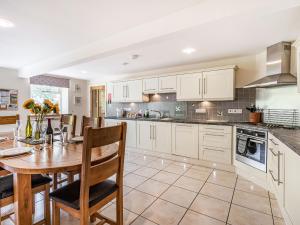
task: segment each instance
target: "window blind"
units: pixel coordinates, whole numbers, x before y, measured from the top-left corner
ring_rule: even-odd
[[[30,77],[30,84],[43,85],[59,87],[65,88],[69,88],[70,84],[70,80],[65,78],[61,78],[48,75],[40,75],[36,76]]]

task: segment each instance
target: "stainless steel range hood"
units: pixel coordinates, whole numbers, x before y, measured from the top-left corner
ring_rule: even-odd
[[[262,78],[247,85],[243,88],[264,88],[280,86],[291,85],[297,85],[297,78],[293,75],[290,72],[291,49],[291,42],[281,42],[267,48],[267,59],[266,68],[267,76]]]

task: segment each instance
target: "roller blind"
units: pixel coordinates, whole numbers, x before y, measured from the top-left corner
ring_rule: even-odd
[[[65,88],[69,88],[70,84],[70,80],[65,78],[61,78],[48,75],[40,75],[36,76],[30,77],[30,84],[43,85],[59,87]]]

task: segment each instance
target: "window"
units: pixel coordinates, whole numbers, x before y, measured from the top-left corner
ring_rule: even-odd
[[[62,114],[67,114],[68,112],[68,88],[56,87],[52,86],[42,85],[31,84],[31,98],[32,98],[37,102],[42,103],[45,99],[49,99],[50,100],[54,103],[58,103]]]

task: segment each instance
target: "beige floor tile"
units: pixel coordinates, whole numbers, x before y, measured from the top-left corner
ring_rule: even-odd
[[[220,185],[231,188],[234,188],[236,181],[236,174],[228,172],[217,170],[216,170],[212,172],[208,180],[208,182]]]
[[[255,210],[256,210],[263,213],[270,214],[271,216],[271,210],[269,198],[267,198],[256,195],[241,191],[236,190],[234,193],[233,202],[234,204]]]
[[[192,169],[189,169],[185,174],[184,172],[184,176],[190,177],[196,179],[204,181],[206,181],[209,176],[211,172],[210,169],[209,169],[202,167],[203,169],[200,170],[191,168]]]
[[[135,174],[149,178],[153,176],[159,172],[159,170],[153,168],[147,167],[143,167],[133,172]]]
[[[282,218],[282,214],[278,204],[277,200],[271,199],[270,202],[271,200],[271,204],[273,216],[280,218]]]
[[[178,187],[172,186],[165,192],[160,196],[161,199],[166,200],[173,203],[181,206],[187,208],[190,206],[195,197],[196,197],[197,193],[183,189]]]
[[[202,166],[197,165],[193,165],[191,168],[196,170],[203,171],[212,172],[213,170],[214,169]]]
[[[206,196],[199,194],[194,201],[190,209],[202,214],[206,215],[219,220],[226,222],[227,217],[229,211],[230,203],[220,200]]]
[[[146,166],[149,167],[161,170],[162,169],[163,169],[172,163],[172,161],[170,160],[162,159],[159,159],[155,160],[151,162]]]
[[[202,214],[200,214],[190,210],[189,209],[183,218],[179,225],[225,225],[225,223],[214,219],[209,217]]]
[[[116,221],[116,205],[114,204],[112,204],[101,212],[102,215],[107,217],[114,221]],[[133,222],[133,220],[137,218],[138,215],[125,209],[123,211],[123,219],[124,225],[128,225]]]
[[[178,162],[176,161],[172,163],[172,164],[185,167],[186,168],[191,168],[192,166],[193,165],[188,163],[182,162]]]
[[[274,218],[274,225],[285,225],[285,222],[283,218],[274,217],[273,220]]]
[[[124,166],[124,171],[128,172],[129,173],[134,171],[140,168],[141,166],[137,164],[129,162],[126,162]]]
[[[161,195],[165,190],[169,188],[170,185],[155,180],[149,179],[137,187],[135,188],[138,190],[149,194],[157,197]]]
[[[271,199],[275,199],[276,201],[276,197],[274,193],[269,192],[269,195]]]
[[[128,187],[124,185],[123,188],[123,194],[126,195],[131,191],[134,189],[130,187]]]
[[[175,186],[183,188],[191,191],[198,192],[199,192],[204,183],[204,181],[199,180],[188,177],[182,176],[174,183]]]
[[[180,165],[182,166],[178,165],[171,164],[169,165],[165,168],[162,170],[169,172],[181,175],[187,171],[188,169],[187,167]]]
[[[169,184],[171,184],[175,182],[175,181],[181,176],[173,173],[171,173],[164,171],[160,171],[159,173],[152,177],[152,179],[162,182]]]
[[[232,225],[273,225],[273,221],[271,216],[266,214],[262,213],[236,205],[232,205],[230,211],[229,216],[228,223]]]
[[[268,197],[268,191],[252,182],[245,179],[239,177],[237,181],[236,188],[238,190],[239,190],[247,192],[258,195],[265,197]]]
[[[131,225],[156,225],[156,224],[142,217],[138,217]]]
[[[206,183],[203,187],[200,192],[201,194],[216,198],[222,200],[229,202],[231,202],[233,194],[233,189],[218,185],[210,183]]]
[[[160,199],[157,199],[142,215],[142,216],[160,225],[177,225],[183,216],[186,211],[186,209],[182,207],[176,205]]]
[[[135,160],[134,163],[138,164],[139,165],[144,165],[144,166],[148,164],[157,159],[156,157],[145,155],[140,155],[142,156],[138,156]]]
[[[124,197],[124,208],[126,208],[128,210],[137,214],[140,214],[157,199],[153,196],[136,190],[134,190]]]
[[[124,177],[124,185],[128,186],[129,187],[134,188],[143,183],[147,178],[142,176],[137,175],[132,173],[129,174]]]

